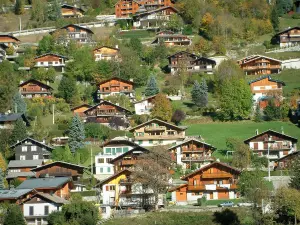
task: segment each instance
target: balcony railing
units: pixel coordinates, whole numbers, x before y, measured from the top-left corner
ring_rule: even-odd
[[[288,150],[292,149],[292,146],[278,145],[276,146],[271,146],[270,145],[269,150],[279,150],[277,151],[284,150]],[[251,148],[252,150],[257,151],[268,151],[268,147],[266,146],[262,147],[264,148]]]
[[[237,187],[237,185],[235,184],[208,184],[206,185],[188,185],[188,190],[191,191],[202,191],[209,190],[232,189],[236,189]]]
[[[197,157],[182,157],[182,161],[203,161],[212,160],[210,161],[214,160],[214,158],[209,156],[205,157],[206,156],[202,157],[201,156]]]
[[[184,152],[202,152],[206,150],[203,148],[188,148],[186,147],[181,150]]]
[[[123,166],[134,165],[136,162],[136,160],[123,160],[121,163]]]
[[[268,65],[264,66],[260,65],[262,66],[251,66],[245,67],[242,69],[246,70],[250,70],[265,69],[279,69],[282,67],[279,65]]]
[[[162,131],[166,130],[166,127],[162,126],[152,126],[150,127],[145,127],[145,131]]]
[[[150,135],[146,136],[135,136],[135,140],[167,140],[178,139],[182,139],[180,138],[184,139],[186,137],[183,135]]]
[[[121,179],[120,182],[121,186],[123,184],[124,185],[128,184],[132,184],[132,180],[130,179]]]
[[[226,173],[213,173],[211,174],[202,174],[202,178],[227,178],[232,177],[232,174]]]

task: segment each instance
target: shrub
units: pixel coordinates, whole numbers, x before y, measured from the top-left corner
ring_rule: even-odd
[[[198,206],[205,206],[206,204],[206,198],[204,195],[202,198],[198,198],[197,200]]]

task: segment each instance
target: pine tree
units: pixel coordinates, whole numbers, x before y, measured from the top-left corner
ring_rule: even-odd
[[[3,225],[26,225],[26,223],[24,219],[23,214],[19,205],[13,204],[9,205],[7,211],[6,215],[5,213]]]
[[[48,10],[48,15],[49,19],[55,21],[61,18],[61,5],[59,0],[53,0],[52,4],[50,5],[49,3]]]
[[[18,92],[14,95],[13,99],[12,108],[15,113],[26,113],[27,108],[27,104],[26,104],[25,100],[24,100],[19,92]]]
[[[20,141],[26,138],[27,136],[27,130],[26,126],[23,121],[22,119],[19,119],[15,122],[10,139],[10,144],[14,144],[18,141]]]
[[[199,107],[206,107],[206,106],[208,102],[208,90],[205,79],[202,79],[201,83],[200,84],[196,81],[195,80],[193,88],[191,92],[192,100],[196,106],[197,105]]]
[[[145,96],[151,96],[155,95],[159,93],[159,88],[157,86],[156,80],[154,76],[151,76],[148,82],[147,86],[145,90]]]
[[[74,162],[74,158],[70,149],[69,145],[67,144],[65,147],[62,156],[63,154],[62,160],[63,158],[63,161],[67,162],[72,163]]]
[[[0,190],[1,190],[5,189],[4,178],[4,173],[2,169],[0,167]]]
[[[15,8],[14,11],[15,9],[15,14],[18,15],[20,15],[24,13],[24,0],[16,0],[15,4]]]
[[[84,126],[81,120],[77,114],[72,118],[72,121],[69,130],[69,145],[72,153],[75,153],[77,149],[79,149],[83,147],[83,142],[85,138],[85,131]]]
[[[259,106],[259,102],[256,106],[254,114],[254,121],[257,122],[261,122],[263,120],[261,111]]]
[[[279,17],[276,7],[273,7],[272,12],[271,10],[271,15],[270,17],[271,21],[274,31],[276,31],[276,33],[279,29],[279,19],[278,15]]]
[[[155,118],[160,119],[165,121],[170,122],[172,117],[172,107],[169,99],[163,94],[161,93],[156,95],[154,102],[154,106],[151,113],[152,118]]]

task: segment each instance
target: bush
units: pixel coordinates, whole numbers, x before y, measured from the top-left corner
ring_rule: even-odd
[[[201,197],[203,198],[198,198],[197,201],[198,206],[206,206],[206,201],[207,201],[205,196]]]
[[[100,124],[94,123],[87,123],[83,126],[85,126],[85,136],[88,138],[97,138],[99,140],[105,140],[110,136],[111,130],[106,126]]]
[[[94,190],[88,190],[90,191],[75,192],[71,192],[71,197],[75,195],[79,195],[83,197],[90,196],[96,196],[96,191]]]

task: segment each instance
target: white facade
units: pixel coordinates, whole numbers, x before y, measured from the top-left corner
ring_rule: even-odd
[[[135,140],[134,142],[139,145],[143,147],[150,147],[160,145],[173,145],[180,144],[184,138],[179,139],[175,139],[175,138],[173,139],[157,140]],[[154,139],[156,138],[154,137],[153,137]]]
[[[135,113],[138,115],[148,114],[149,115],[154,105],[148,100],[150,99],[146,99],[141,101],[140,101],[134,104],[135,109]]]
[[[282,69],[300,69],[300,58],[296,58],[294,59],[286,60],[282,61],[282,65],[281,63]]]
[[[66,60],[65,59],[61,57],[57,57],[56,59],[58,60],[46,61],[36,61],[35,66],[33,67],[40,68],[45,68],[47,70],[50,68],[48,67],[52,67],[58,70],[63,73],[64,72]],[[45,56],[47,56],[46,54]]]

